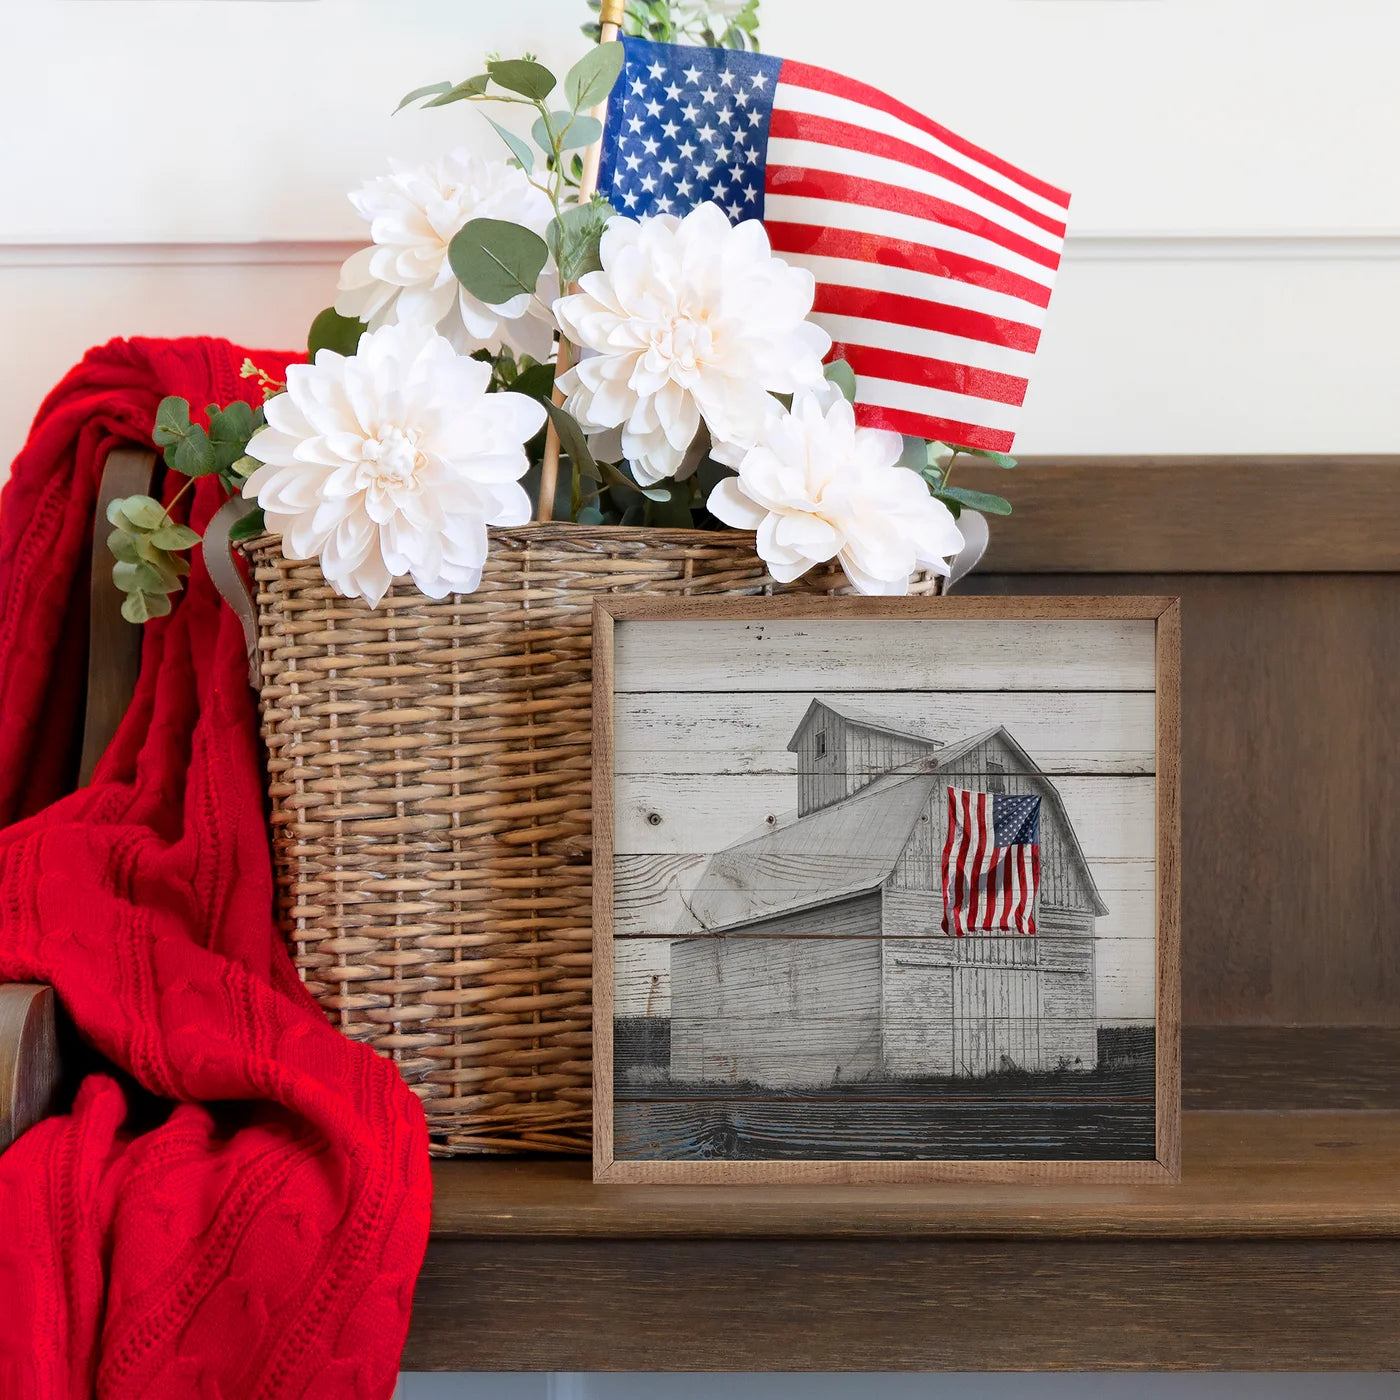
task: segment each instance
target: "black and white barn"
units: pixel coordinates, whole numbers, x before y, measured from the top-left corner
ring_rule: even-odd
[[[951,743],[827,699],[815,699],[787,746],[797,755],[797,817],[713,855],[689,900],[690,910],[703,932],[679,935],[671,949],[671,1079],[800,1088],[871,1079],[980,1076],[995,1072],[1092,1069],[1096,1063],[1095,919],[1107,913],[1059,793],[1003,726]],[[951,937],[942,933],[941,853],[947,828],[947,787],[1041,795],[1041,879],[1034,937],[1003,934]]]

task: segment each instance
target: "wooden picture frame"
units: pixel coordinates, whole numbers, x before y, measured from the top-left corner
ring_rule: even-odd
[[[625,1183],[1164,1182],[1180,1173],[1180,608],[1174,597],[868,598],[805,596],[685,599],[603,596],[594,608],[594,1180]],[[792,816],[776,811],[780,793],[798,797]]]

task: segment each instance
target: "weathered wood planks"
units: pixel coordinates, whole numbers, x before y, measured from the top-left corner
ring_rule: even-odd
[[[608,1178],[651,1179],[650,1168],[774,1169],[803,1177],[822,1157],[887,1169],[1001,1159],[1001,1170],[1087,1164],[1110,1170],[1174,1163],[1172,1111],[1176,1079],[1175,998],[1158,990],[1175,968],[1156,938],[1157,915],[1175,900],[1175,867],[1161,871],[1161,844],[1175,839],[1174,671],[1167,603],[1080,599],[1001,610],[980,600],[941,600],[922,615],[859,600],[801,606],[776,598],[713,606],[695,601],[600,603],[603,681],[595,696],[595,766],[609,813],[596,858],[599,999],[620,1021],[597,1022],[599,1170]],[[970,789],[988,802],[1039,799],[1039,939],[1001,939],[985,956],[943,936],[939,865],[950,790]],[[1146,1032],[1147,1056],[1121,1057],[1129,1036]],[[917,1081],[930,1086],[915,1110],[900,1091]],[[977,1100],[961,1091],[966,1082],[984,1083]],[[1043,768],[1027,734],[1052,756]]]
[[[1150,620],[1043,619],[994,622],[978,620],[884,621],[875,629],[870,619],[823,621],[820,647],[814,647],[811,622],[784,619],[774,605],[772,617],[738,623],[701,621],[651,628],[646,634],[619,632],[615,688],[618,693],[824,691],[1153,691],[1154,629]],[[786,599],[764,600],[778,606]]]
[[[996,691],[828,692],[829,697],[890,721],[957,738],[994,725],[1007,725],[1036,757],[1039,767],[1049,775],[1094,773],[1151,775],[1155,758],[1155,704],[1151,691],[1040,692]],[[620,775],[651,774],[664,765],[667,772],[712,775],[792,774],[796,759],[786,746],[772,747],[772,733],[794,730],[806,704],[805,692],[739,692],[726,699],[727,724],[720,733],[704,722],[704,711],[693,693],[630,693],[617,696],[615,771]]]
[[[619,855],[684,854],[715,851],[745,837],[757,837],[795,817],[795,786],[791,777],[779,775],[698,775],[655,772],[618,775],[615,784],[617,848]],[[1073,818],[1085,854],[1092,860],[1150,859],[1154,841],[1155,781],[1152,777],[1099,775],[1054,778],[1054,782]]]

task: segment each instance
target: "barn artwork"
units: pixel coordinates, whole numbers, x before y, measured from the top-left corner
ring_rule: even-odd
[[[614,1163],[1088,1163],[1160,1165],[1158,978],[1158,675],[1156,618],[734,620],[614,622],[607,741],[611,762],[607,979],[609,1066],[604,1132]]]

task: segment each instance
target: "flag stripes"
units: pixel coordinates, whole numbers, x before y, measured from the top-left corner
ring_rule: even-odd
[[[1039,798],[981,793],[949,787],[947,832],[942,855],[943,931],[956,937],[975,932],[1005,932],[1034,936],[1036,930],[1034,911],[1040,880]]]
[[[1061,256],[1070,197],[866,84],[805,64],[740,51],[685,48],[626,39],[624,71],[609,100],[601,185],[624,214],[684,213],[706,199],[719,203],[733,221],[761,217],[775,252],[812,273],[817,285],[813,315],[855,371],[857,421],[910,435],[994,451],[1010,451]]]

